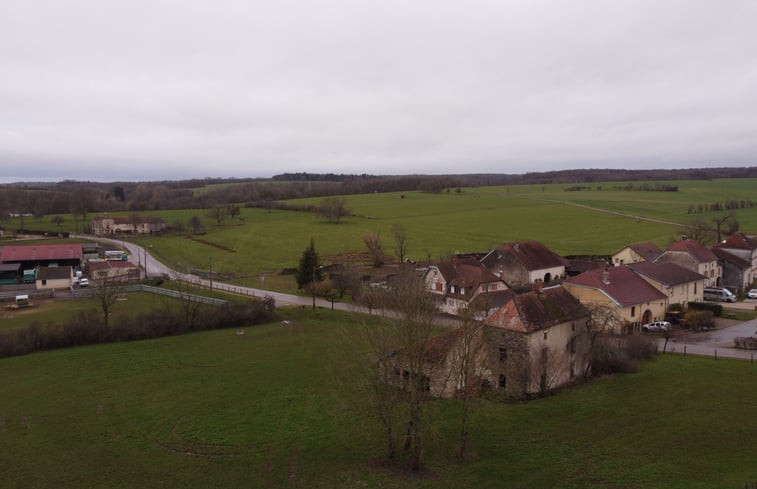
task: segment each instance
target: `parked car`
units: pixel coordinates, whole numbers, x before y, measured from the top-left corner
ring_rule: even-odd
[[[642,326],[642,331],[647,332],[658,332],[669,331],[671,327],[670,323],[666,321],[656,321],[649,323]]]
[[[705,287],[703,293],[704,299],[708,301],[736,302],[736,296],[727,289],[722,287]]]
[[[757,299],[757,289],[751,289],[750,291],[749,289],[747,296],[751,299]]]
[[[89,283],[88,279],[86,278],[81,278],[79,281],[79,286],[82,287],[88,287]]]

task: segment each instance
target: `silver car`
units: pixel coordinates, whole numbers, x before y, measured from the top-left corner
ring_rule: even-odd
[[[671,327],[670,323],[666,321],[656,321],[649,323],[642,326],[642,331],[647,332],[660,332],[669,331]]]
[[[750,291],[749,289],[747,296],[751,299],[757,299],[757,289],[751,289]]]

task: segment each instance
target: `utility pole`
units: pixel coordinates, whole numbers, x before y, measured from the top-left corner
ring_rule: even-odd
[[[213,278],[212,261],[212,257],[210,257],[209,259],[210,261],[209,274],[210,288],[211,293],[213,289]]]
[[[316,272],[316,268],[317,267],[313,266],[312,275],[311,289],[312,293],[312,307],[314,311],[316,309],[315,290],[315,281],[316,277],[315,272]]]

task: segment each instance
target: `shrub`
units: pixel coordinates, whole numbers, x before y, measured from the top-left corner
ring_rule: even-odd
[[[715,316],[722,316],[723,306],[718,304],[714,304],[697,302],[689,302],[688,304],[690,309],[703,310],[707,310],[712,311]]]
[[[714,327],[713,312],[710,310],[690,310],[685,314],[685,318],[690,328],[697,330],[708,329]]]

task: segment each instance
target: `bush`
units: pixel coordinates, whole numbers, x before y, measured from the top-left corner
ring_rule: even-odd
[[[696,330],[709,329],[714,327],[713,312],[710,310],[695,310],[691,309],[684,316],[690,328]]]
[[[688,302],[689,309],[704,310],[708,310],[712,312],[715,316],[722,316],[723,306],[718,304],[714,304],[697,302]]]
[[[638,371],[642,361],[652,359],[657,351],[657,345],[654,339],[647,336],[637,335],[631,335],[620,338],[613,338],[602,343],[603,348],[597,348],[593,354],[592,372],[594,376],[616,373],[633,373]]]

